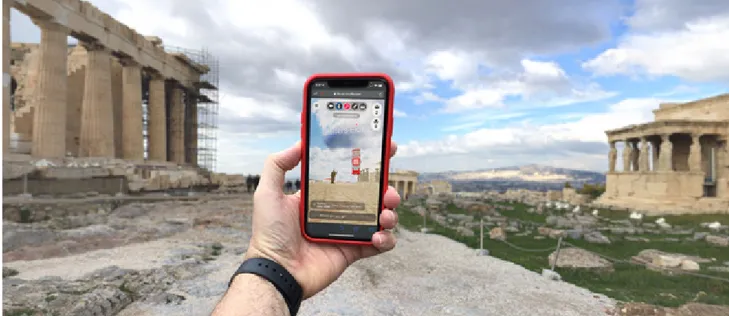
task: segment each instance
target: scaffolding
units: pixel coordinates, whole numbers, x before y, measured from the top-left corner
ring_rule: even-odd
[[[171,46],[164,46],[165,51],[169,53],[182,53],[195,63],[208,67],[209,71],[201,76],[200,82],[195,84],[199,86],[199,95],[185,94],[185,105],[187,109],[193,108],[196,102],[197,113],[196,118],[190,119],[194,112],[185,111],[185,118],[186,130],[197,130],[197,147],[189,146],[186,156],[197,152],[196,162],[198,166],[212,172],[216,171],[217,155],[217,133],[219,102],[219,60],[206,49],[197,50]],[[144,90],[143,107],[144,142],[146,149],[148,140],[147,119],[148,92]],[[185,135],[186,140],[190,137],[194,137],[194,131],[191,135]],[[167,120],[169,125],[169,114]],[[145,82],[144,87],[148,86]]]

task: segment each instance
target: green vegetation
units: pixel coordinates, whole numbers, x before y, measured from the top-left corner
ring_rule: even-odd
[[[31,212],[27,207],[23,206],[19,209],[19,218],[20,216],[19,222],[22,223],[30,223],[31,221]]]
[[[642,302],[669,307],[676,307],[688,302],[729,305],[729,282],[686,275],[669,276],[638,265],[618,262],[614,264],[615,272],[603,272],[584,270],[556,268],[565,281],[611,297],[624,302]],[[708,258],[716,258],[715,265],[720,265],[724,261],[729,261],[729,251],[725,248],[717,247],[701,241],[665,241],[635,242],[627,241],[608,235],[613,241],[611,245],[591,244],[581,240],[568,240],[576,246],[614,258],[626,261],[644,249],[656,249],[668,252],[680,253]],[[549,268],[547,258],[551,251],[535,252],[526,252],[515,249],[502,242],[491,240],[486,235],[483,246],[488,249],[491,256],[513,262],[538,273],[545,268]],[[457,234],[455,230],[440,225],[429,219],[427,223],[431,233],[442,235],[476,249],[479,245],[478,236],[467,237]],[[723,223],[729,223],[729,215],[687,215],[666,217],[666,221],[674,225],[697,225],[704,222],[718,220]],[[532,249],[547,249],[556,246],[556,239],[536,239],[532,236],[521,236],[509,235],[508,241],[523,248]],[[525,211],[530,207],[519,203],[490,202],[493,204],[514,205],[514,211],[501,211],[502,216],[535,222],[544,222],[546,215],[532,214]],[[423,217],[401,205],[398,210],[400,224],[411,230],[417,231],[422,227]],[[702,264],[701,274],[709,275],[729,279],[729,273],[714,272],[706,270],[707,264]],[[612,213],[601,211],[601,217],[607,213],[617,219],[628,219],[629,212]],[[662,236],[653,235],[652,238],[676,237],[680,239],[685,236],[668,235]],[[465,213],[462,209],[453,213]],[[449,206],[448,211],[454,208]]]
[[[587,184],[584,184],[582,188],[578,189],[577,192],[581,194],[585,194],[590,196],[593,198],[597,198],[605,192],[606,188],[607,187],[603,184],[594,184],[594,185],[586,183]]]
[[[8,310],[4,309],[2,314],[8,316],[31,316],[36,315],[36,311],[31,309],[25,308],[21,308],[23,309],[16,309]]]
[[[508,214],[504,214],[502,211],[502,215],[508,216],[510,218],[517,219],[523,221],[527,221],[541,223],[545,222],[547,215],[543,214],[538,214],[535,212],[529,214],[528,209],[532,207],[525,204],[515,203],[517,204],[498,201],[488,201],[489,204],[496,205],[511,206],[515,209],[512,211],[508,211]]]

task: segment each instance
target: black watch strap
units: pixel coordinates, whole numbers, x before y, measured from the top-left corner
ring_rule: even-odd
[[[291,316],[296,316],[303,297],[303,290],[293,276],[282,266],[271,260],[263,258],[250,258],[243,262],[231,278],[229,283],[229,287],[236,276],[243,273],[249,273],[257,275],[271,282],[282,295],[288,306]]]

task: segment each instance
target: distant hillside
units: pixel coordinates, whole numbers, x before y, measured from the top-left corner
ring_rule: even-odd
[[[531,164],[531,165],[508,167],[470,171],[452,171],[432,173],[420,173],[419,181],[424,182],[435,180],[446,180],[452,183],[454,191],[464,191],[468,192],[488,190],[504,191],[510,188],[520,188],[543,191],[553,189],[561,189],[565,182],[569,182],[575,187],[579,187],[586,183],[605,183],[605,175],[597,172],[570,169]]]

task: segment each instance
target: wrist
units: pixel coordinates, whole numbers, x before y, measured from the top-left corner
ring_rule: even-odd
[[[257,252],[252,251],[250,257],[245,259],[233,276],[229,284],[229,289],[233,292],[240,291],[244,291],[258,285],[267,292],[273,291],[278,292],[281,299],[289,309],[291,315],[295,315],[300,305],[303,298],[303,290],[298,282],[288,270],[280,264],[267,258],[259,256]]]
[[[249,273],[241,273],[234,277],[226,294],[219,305],[213,313],[213,315],[228,315],[241,312],[239,309],[242,302],[249,309],[245,315],[267,315],[290,316],[289,309],[283,296],[270,281],[255,274]]]
[[[250,259],[257,258],[261,258],[270,260],[282,266],[290,273],[295,276],[295,271],[296,269],[295,264],[293,264],[291,260],[288,260],[272,251],[268,251],[262,247],[257,247],[252,241],[244,256],[244,261]]]

